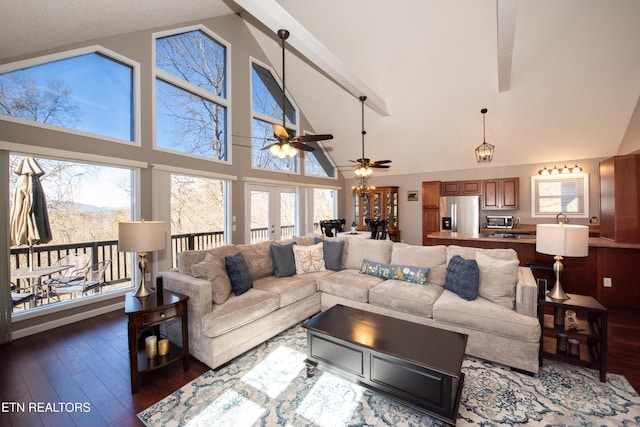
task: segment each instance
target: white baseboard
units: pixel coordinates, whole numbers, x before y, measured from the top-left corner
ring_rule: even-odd
[[[16,331],[12,331],[12,338],[13,340],[21,338],[69,324],[84,320],[117,310],[122,310],[124,307],[124,301],[118,301],[108,305],[92,310],[86,311],[69,316],[59,318],[59,319],[20,329]]]

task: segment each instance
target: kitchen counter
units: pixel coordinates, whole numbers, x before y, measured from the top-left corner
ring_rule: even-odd
[[[446,231],[442,231],[440,232],[430,233],[427,237],[430,239],[442,239],[468,241],[509,243],[528,244],[534,245],[536,242],[535,234],[528,234],[517,235],[517,237],[490,237],[483,234],[464,234]],[[640,243],[620,243],[599,237],[589,237],[589,247],[615,248],[636,249],[640,249]]]

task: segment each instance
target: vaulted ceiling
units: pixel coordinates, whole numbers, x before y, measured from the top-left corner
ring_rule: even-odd
[[[365,109],[366,156],[374,160],[393,159],[393,165],[385,174],[400,174],[518,164],[565,162],[577,159],[606,157],[617,154],[640,97],[640,0],[306,0],[181,0],[109,0],[32,0],[28,2],[0,0],[0,61],[85,40],[235,13],[244,19],[276,70],[280,73],[281,51],[275,28],[286,27],[292,32],[287,60],[287,88],[316,133],[333,133],[334,139],[324,144],[334,162],[344,170],[351,170],[349,159],[360,158],[360,95],[367,95],[369,108]],[[483,141],[481,108],[486,108],[486,140],[497,147],[491,164],[476,164],[473,149]]]

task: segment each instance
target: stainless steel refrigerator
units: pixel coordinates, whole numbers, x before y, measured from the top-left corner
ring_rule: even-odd
[[[440,207],[441,231],[450,231],[465,234],[477,235],[480,231],[480,196],[448,196],[440,198]]]

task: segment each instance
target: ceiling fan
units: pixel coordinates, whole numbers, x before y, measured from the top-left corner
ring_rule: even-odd
[[[366,177],[370,176],[373,172],[370,168],[390,168],[391,160],[370,161],[370,159],[365,157],[364,150],[364,137],[366,133],[364,126],[364,103],[368,97],[365,96],[360,96],[359,99],[361,101],[362,109],[362,157],[356,160],[350,160],[351,162],[356,164],[355,174],[359,177]]]
[[[290,35],[289,31],[285,29],[280,29],[277,33],[282,42],[282,71],[283,75],[282,102],[283,118],[282,125],[273,124],[273,129],[275,142],[261,149],[265,150],[268,149],[273,154],[279,157],[295,156],[297,149],[305,151],[314,151],[315,148],[306,144],[306,142],[312,142],[333,139],[333,135],[329,134],[290,136],[285,128],[285,124],[286,112],[285,114],[286,98],[285,71],[285,41]]]

